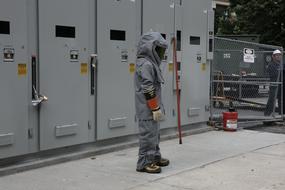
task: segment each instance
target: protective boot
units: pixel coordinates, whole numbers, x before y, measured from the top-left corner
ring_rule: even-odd
[[[146,165],[144,168],[140,169],[136,169],[137,172],[142,172],[151,173],[155,174],[153,173],[159,173],[161,172],[161,168],[155,164],[148,164],[150,165]]]
[[[169,165],[170,161],[169,160],[165,158],[161,158],[158,162],[155,163],[157,166],[164,167]]]

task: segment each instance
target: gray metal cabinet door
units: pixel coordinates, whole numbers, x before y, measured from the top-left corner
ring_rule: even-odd
[[[183,28],[182,39],[184,39],[182,57],[182,61],[183,65],[182,74],[183,79],[182,82],[182,92],[181,96],[186,97],[183,101],[185,102],[181,105],[181,109],[185,111],[182,115],[181,122],[183,125],[191,123],[196,123],[208,121],[209,113],[206,108],[209,104],[209,94],[210,72],[210,64],[206,60],[207,16],[207,10],[211,8],[212,4],[212,0],[201,0],[199,1],[183,1]]]
[[[97,19],[98,31],[97,35],[98,43],[98,107],[97,113],[98,123],[97,134],[98,139],[103,139],[131,134],[135,133],[137,128],[134,122],[134,99],[133,76],[136,51],[136,45],[140,30],[139,26],[140,20],[140,2],[138,1],[123,0],[119,1],[115,0],[99,0],[97,6]]]
[[[40,93],[48,97],[48,101],[41,104],[40,113],[40,146],[41,150],[78,144],[88,142],[89,130],[88,124],[89,114],[89,93],[90,95],[89,80],[89,43],[91,43],[90,36],[95,34],[89,34],[93,30],[89,24],[94,18],[94,14],[90,13],[91,0],[48,0],[39,0],[39,49],[40,67],[39,71],[40,87]]]
[[[173,90],[174,81],[174,77],[173,73],[174,69],[172,61],[173,48],[172,47],[171,40],[174,35],[176,26],[177,22],[174,22],[175,16],[175,6],[173,0],[144,0],[142,6],[143,4],[142,11],[143,9],[142,16],[142,29],[143,33],[147,32],[152,31],[160,32],[165,38],[169,44],[169,48],[166,52],[167,60],[164,60],[160,66],[165,82],[162,86],[162,100],[164,107],[166,116],[164,121],[161,122],[161,128],[166,128],[175,126],[176,122],[176,117],[177,113],[174,113],[176,98],[175,94]],[[176,19],[178,20],[178,16]]]
[[[0,158],[28,153],[28,108],[29,104],[28,89],[28,64],[27,41],[27,5],[26,1],[20,0],[2,0],[0,8],[0,89]]]

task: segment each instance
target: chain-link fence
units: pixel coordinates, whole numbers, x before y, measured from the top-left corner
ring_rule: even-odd
[[[273,51],[278,49],[283,53],[282,47],[240,41],[215,37],[215,45],[214,60],[212,65],[211,80],[211,119],[216,120],[221,119],[222,113],[229,110],[229,106],[232,105],[238,113],[238,122],[263,120],[264,121],[272,121],[281,120],[283,117],[283,85],[281,81],[283,81],[283,68],[283,56],[279,56],[279,61],[272,57]]]

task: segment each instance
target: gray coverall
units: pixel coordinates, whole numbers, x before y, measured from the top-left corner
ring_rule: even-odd
[[[164,109],[161,100],[161,83],[164,82],[160,68],[161,59],[158,55],[154,48],[158,47],[167,48],[167,43],[160,33],[156,32],[150,32],[143,35],[140,40],[138,46],[136,66],[136,71],[134,76],[135,84],[135,96],[136,116],[138,121],[139,133],[139,151],[138,156],[137,169],[141,169],[145,167],[145,166],[161,159],[159,144],[159,122],[153,120],[152,112],[147,103],[147,96],[155,96],[157,99],[160,108],[164,113]]]

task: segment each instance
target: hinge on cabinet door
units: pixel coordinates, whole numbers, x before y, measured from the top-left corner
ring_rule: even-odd
[[[205,105],[205,110],[206,112],[210,111],[210,105]]]
[[[91,123],[92,122],[88,121],[88,129],[91,130]]]
[[[34,135],[33,128],[29,128],[28,131],[28,138],[31,139],[32,139]]]

